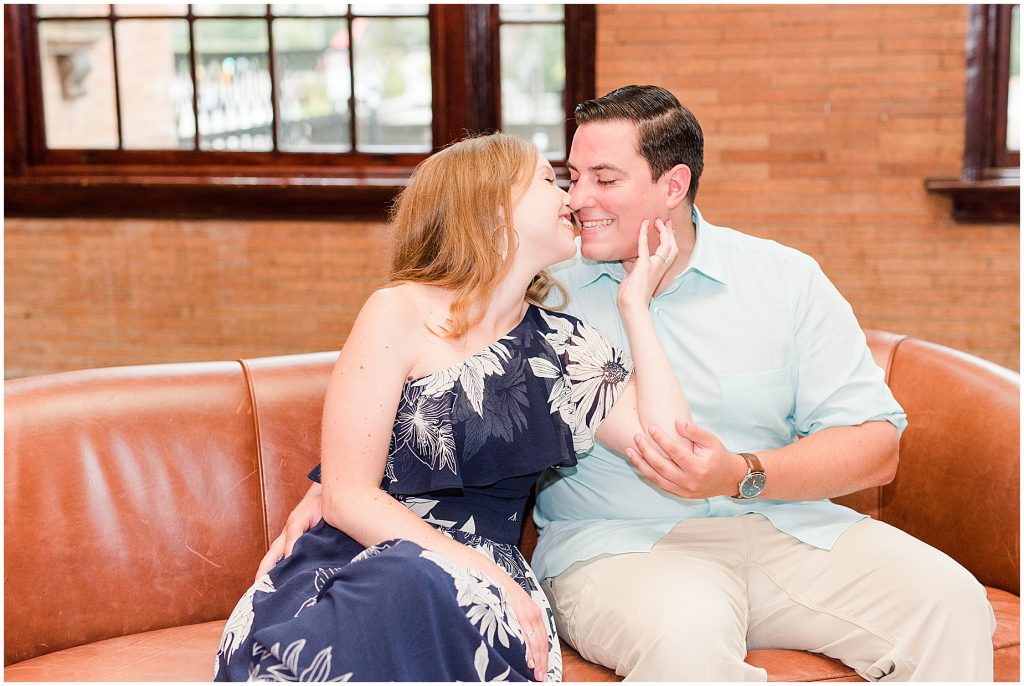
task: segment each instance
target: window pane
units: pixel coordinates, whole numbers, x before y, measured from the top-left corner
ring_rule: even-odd
[[[105,17],[109,15],[110,8],[110,4],[41,4],[36,6],[36,15],[39,17]]]
[[[105,20],[91,21],[47,21],[39,24],[39,39],[47,146],[51,148],[117,148],[118,142],[113,70],[113,56],[110,24]]]
[[[280,114],[279,145],[281,150],[325,150],[346,151],[351,149],[349,121],[349,102],[351,87],[346,20],[304,19],[276,19],[273,23],[275,56],[278,90],[278,109]]]
[[[184,20],[125,20],[116,22],[120,99],[124,148],[170,149],[194,147],[195,121],[192,106],[192,81],[190,76],[188,46],[188,23]]]
[[[1019,72],[1020,64],[1019,11],[1021,6],[1017,5],[1012,8],[1010,59],[1010,68],[1008,86],[1006,145],[1008,150],[1020,151],[1020,133],[1019,124],[1020,110],[1019,106],[1020,96],[1020,76]]]
[[[263,16],[266,14],[267,4],[232,4],[228,3],[222,4],[198,3],[192,5],[193,14],[197,16]]]
[[[271,5],[271,9],[274,15],[281,16],[342,16],[346,14],[348,6],[347,4],[313,4],[303,3],[299,4],[287,3],[276,3]]]
[[[379,3],[354,3],[352,7],[353,14],[358,15],[414,16],[426,16],[428,11],[429,4],[401,4]]]
[[[187,4],[157,4],[147,3],[145,4],[116,4],[113,6],[116,14],[121,17],[138,16],[185,16],[187,12]]]
[[[564,16],[564,4],[503,4],[500,7],[500,20],[505,21],[544,20],[562,20]]]
[[[565,116],[563,97],[565,80],[564,47],[564,30],[562,24],[552,25],[502,25],[500,34],[501,64],[502,130],[532,140],[548,157],[561,158],[565,155]]]
[[[388,19],[361,19],[353,19],[357,140],[357,150],[381,152],[430,150],[431,144],[432,102],[428,20],[424,18]]]
[[[194,25],[199,95],[199,132],[201,149],[258,151],[272,149],[271,125],[272,119],[267,28],[264,20],[196,20]]]

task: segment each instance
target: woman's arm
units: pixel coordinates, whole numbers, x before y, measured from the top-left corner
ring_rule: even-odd
[[[385,469],[390,438],[402,390],[417,357],[418,345],[425,333],[413,301],[393,288],[374,293],[360,312],[332,373],[325,401],[321,449],[322,512],[325,520],[366,547],[394,538],[405,539],[444,556],[457,564],[477,570],[504,588],[523,630],[528,648],[528,656],[539,680],[545,677],[547,669],[547,636],[540,609],[503,569],[483,555],[442,534],[379,488]]]
[[[631,271],[619,288],[617,302],[629,341],[634,365],[633,377],[604,422],[598,427],[597,438],[610,447],[622,453],[635,449],[635,438],[638,433],[646,433],[652,425],[660,428],[673,427],[676,420],[690,420],[690,407],[673,367],[657,335],[649,309],[650,300],[657,286],[678,254],[678,250],[671,226],[657,219],[655,223],[659,231],[660,243],[654,255],[649,252],[647,237],[649,221],[644,222],[639,233],[638,257]]]

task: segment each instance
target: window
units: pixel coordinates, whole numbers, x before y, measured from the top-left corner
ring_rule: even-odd
[[[1019,5],[975,5],[970,7],[967,47],[967,72],[964,161],[961,177],[954,179],[938,178],[926,179],[926,187],[931,191],[952,196],[954,217],[959,221],[984,221],[1019,222],[1020,157],[1019,106]]]
[[[414,165],[432,151],[472,131],[503,129],[530,138],[558,165],[565,157],[575,103],[593,96],[594,7],[579,5],[279,4],[46,5],[5,7],[5,157],[7,214],[46,216],[338,216],[341,201],[345,216],[379,217]]]

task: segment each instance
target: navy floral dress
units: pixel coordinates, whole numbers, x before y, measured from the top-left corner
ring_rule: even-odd
[[[439,531],[493,559],[544,609],[548,634],[548,681],[561,679],[561,655],[550,608],[536,578],[517,548],[527,498],[540,473],[547,468],[576,465],[576,455],[591,447],[595,430],[622,391],[632,371],[632,361],[593,328],[567,315],[530,306],[522,322],[499,341],[453,366],[405,384],[397,412],[381,487]],[[501,586],[484,575],[406,540],[393,539],[368,548],[322,521],[298,540],[292,553],[246,591],[226,624],[215,665],[215,680],[322,681],[523,681],[532,679],[520,627]],[[319,481],[319,466],[309,476]]]

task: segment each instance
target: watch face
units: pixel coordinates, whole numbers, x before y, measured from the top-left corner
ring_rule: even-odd
[[[766,476],[762,473],[756,472],[752,472],[742,481],[740,490],[742,497],[751,498],[755,497],[761,493],[765,487],[766,483]]]

